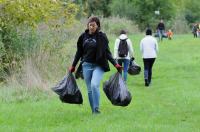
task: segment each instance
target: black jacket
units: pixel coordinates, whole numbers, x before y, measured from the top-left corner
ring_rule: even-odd
[[[114,65],[116,65],[117,64],[115,60],[114,60],[109,48],[108,42],[109,44],[109,42],[105,33],[98,31],[95,33],[97,40],[97,45],[96,60],[96,64],[97,64],[102,67],[105,72],[110,71],[109,64],[108,65],[108,60]],[[89,33],[89,32],[87,29],[85,32],[81,34],[78,40],[77,45],[77,49],[74,60],[72,66],[76,66],[80,58],[81,59],[82,59],[84,51],[83,50],[83,40],[87,38]]]
[[[165,26],[164,23],[160,23],[157,25],[157,29],[161,30],[165,30]]]

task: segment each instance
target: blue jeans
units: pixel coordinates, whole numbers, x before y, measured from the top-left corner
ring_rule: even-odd
[[[164,30],[160,30],[158,29],[159,40],[163,41],[162,40],[164,35]]]
[[[99,109],[100,92],[99,88],[100,86],[100,82],[102,79],[104,73],[103,69],[99,66],[93,63],[84,62],[82,65],[83,71],[84,80],[85,80],[87,86],[88,96],[89,101],[91,109],[92,109],[92,112],[95,112],[96,109]]]
[[[122,66],[123,63],[123,77],[125,81],[127,80],[128,68],[129,68],[130,60],[128,59],[118,59],[118,64],[120,64]]]

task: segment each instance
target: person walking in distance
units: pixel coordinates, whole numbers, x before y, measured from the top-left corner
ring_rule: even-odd
[[[161,41],[162,41],[164,36],[165,30],[165,25],[162,19],[161,19],[157,26],[157,30],[160,42]]]
[[[123,77],[125,81],[127,81],[128,67],[129,67],[130,59],[134,60],[133,53],[133,49],[131,40],[129,39],[125,30],[121,30],[120,32],[120,36],[115,40],[114,53],[114,57],[118,62],[122,67],[123,65]]]
[[[113,64],[119,72],[122,68],[114,59],[110,51],[108,43],[109,43],[106,34],[100,31],[101,26],[100,25],[100,21],[98,17],[90,17],[87,24],[87,29],[79,36],[77,44],[77,49],[72,65],[69,69],[70,72],[74,72],[77,64],[80,59],[82,60],[82,64],[83,76],[87,87],[89,103],[93,114],[97,114],[100,113],[99,104],[100,96],[100,92],[99,88],[100,86],[100,82],[102,79],[104,72],[106,72],[110,70],[108,62],[108,60]]]
[[[147,29],[146,32],[146,36],[141,40],[140,45],[140,50],[142,54],[143,61],[144,67],[144,76],[145,86],[149,86],[151,84],[152,74],[152,68],[155,61],[157,57],[158,48],[158,44],[156,39],[153,37],[152,36],[152,31],[151,29]]]
[[[197,38],[198,25],[197,24],[193,24],[192,31],[194,38]]]

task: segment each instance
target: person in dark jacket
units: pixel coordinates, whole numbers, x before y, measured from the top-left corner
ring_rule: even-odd
[[[161,19],[158,25],[157,26],[157,30],[160,42],[161,40],[162,42],[162,40],[165,35],[165,26],[162,19]]]
[[[194,36],[194,38],[197,38],[198,25],[199,24],[194,24],[192,28],[192,32]]]
[[[84,33],[82,33],[78,39],[77,45],[77,49],[74,60],[72,65],[69,69],[70,72],[74,72],[77,64],[80,59],[82,60],[82,66],[84,79],[86,83],[88,92],[88,96],[91,109],[93,114],[100,113],[99,108],[100,90],[99,92],[100,82],[102,79],[104,72],[106,72],[110,71],[108,60],[115,66],[118,71],[122,71],[122,68],[114,59],[110,51],[108,43],[109,43],[106,34],[100,31],[100,21],[98,17],[92,17],[88,19],[87,28]]]

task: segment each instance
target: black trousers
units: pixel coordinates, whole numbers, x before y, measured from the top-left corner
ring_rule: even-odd
[[[152,68],[156,58],[143,58],[144,68],[144,79],[148,81],[148,83],[151,83],[152,73]]]
[[[193,32],[194,38],[197,38],[197,33],[195,32]]]

